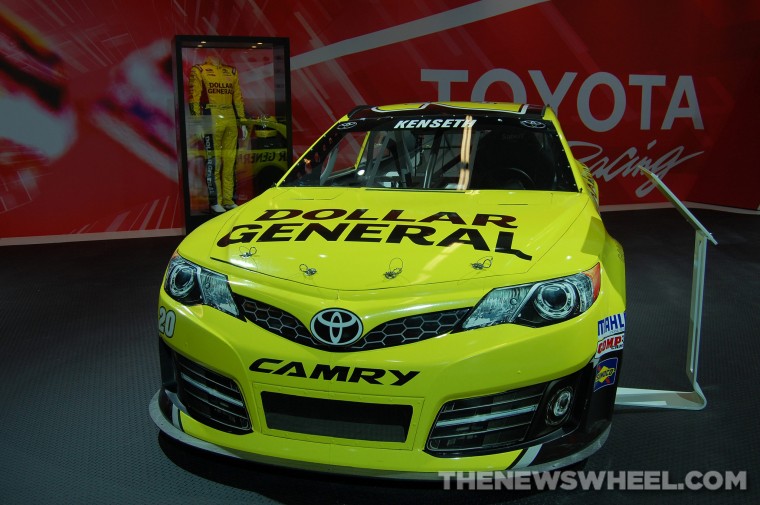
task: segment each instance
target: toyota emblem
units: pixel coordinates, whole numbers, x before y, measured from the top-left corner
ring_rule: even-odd
[[[520,122],[520,123],[525,126],[530,128],[541,129],[545,128],[546,126],[543,122],[539,121],[531,120],[524,120]]]
[[[347,310],[334,308],[323,310],[314,315],[311,321],[310,327],[312,335],[320,342],[332,346],[346,346],[355,342],[361,338],[363,331],[363,325],[359,317]]]

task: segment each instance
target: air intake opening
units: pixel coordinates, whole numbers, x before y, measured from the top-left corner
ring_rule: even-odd
[[[388,405],[304,397],[270,392],[262,392],[262,400],[267,426],[271,429],[307,434],[359,440],[386,442],[406,442],[413,411],[412,405]]]

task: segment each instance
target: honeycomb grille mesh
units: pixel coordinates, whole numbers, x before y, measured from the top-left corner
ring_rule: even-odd
[[[268,331],[294,342],[311,347],[342,351],[361,351],[402,345],[421,341],[451,332],[460,324],[470,309],[465,308],[421,314],[395,319],[381,324],[371,330],[362,338],[353,344],[345,347],[328,346],[315,339],[307,327],[297,318],[291,314],[278,308],[256,300],[245,298],[242,303],[243,313],[248,320]]]

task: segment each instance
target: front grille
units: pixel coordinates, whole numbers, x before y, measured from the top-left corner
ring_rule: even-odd
[[[483,452],[496,452],[520,443],[525,440],[535,413],[538,409],[546,384],[540,384],[494,395],[450,401],[441,408],[429,436],[427,443],[427,451],[437,456],[450,457],[474,451]]]
[[[321,347],[312,337],[308,329],[296,317],[289,313],[275,307],[253,299],[244,299],[242,306],[245,317],[250,321],[268,331],[295,342],[314,347]]]
[[[347,439],[384,442],[406,442],[413,411],[412,406],[379,404],[305,397],[271,392],[262,392],[261,396],[268,428],[298,433],[342,438]]]
[[[238,434],[251,433],[251,424],[243,398],[237,385],[234,381],[205,368],[198,364],[175,353],[177,389],[177,395],[191,417],[200,422],[216,429],[230,433]]]
[[[377,326],[352,346],[352,350],[363,350],[402,345],[427,339],[451,332],[457,327],[470,310],[466,309],[461,309],[428,313],[400,318]]]
[[[297,318],[288,312],[256,300],[245,298],[242,303],[244,315],[250,321],[264,329],[289,340],[311,347],[336,351],[361,351],[402,345],[420,341],[448,333],[456,329],[470,309],[466,308],[415,315],[397,319],[381,324],[371,330],[362,338],[350,346],[340,347],[330,347],[313,338],[308,328]]]

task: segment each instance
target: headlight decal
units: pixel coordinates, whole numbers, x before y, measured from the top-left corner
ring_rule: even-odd
[[[165,291],[175,300],[186,305],[194,305],[201,304],[209,306],[239,318],[239,311],[234,299],[226,276],[197,265],[175,254],[170,261],[164,286]]]
[[[525,326],[538,327],[565,321],[583,313],[590,307],[599,295],[601,278],[600,265],[598,264],[587,271],[561,278],[541,281],[535,283],[494,289],[482,299],[462,325],[462,330],[467,330],[507,323],[518,324]]]

